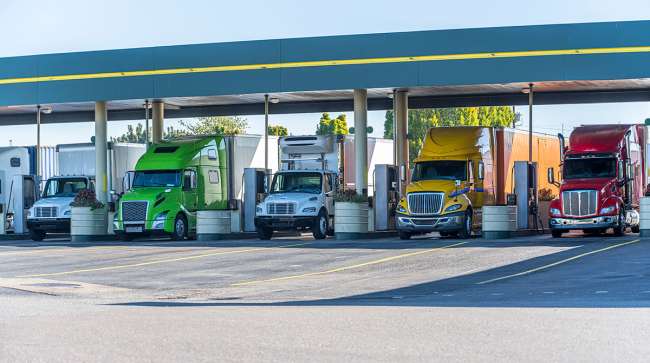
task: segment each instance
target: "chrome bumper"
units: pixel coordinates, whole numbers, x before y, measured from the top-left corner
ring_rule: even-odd
[[[550,229],[563,230],[590,229],[596,229],[611,228],[618,225],[618,218],[615,216],[605,216],[601,217],[597,217],[576,219],[564,218],[553,218],[549,219]]]
[[[464,212],[462,213],[449,214],[449,215],[418,217],[406,215],[396,215],[397,229],[406,231],[423,232],[446,231],[457,231],[464,227]]]

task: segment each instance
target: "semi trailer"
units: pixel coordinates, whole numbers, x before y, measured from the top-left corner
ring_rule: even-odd
[[[588,233],[597,234],[612,229],[616,235],[623,235],[629,226],[633,232],[639,232],[639,203],[646,185],[646,159],[645,148],[647,137],[644,125],[594,125],[578,127],[571,133],[568,146],[562,146],[562,159],[560,191],[559,197],[551,202],[549,213],[549,221],[553,237],[560,238],[562,234],[571,230],[581,230]],[[547,174],[549,182],[556,183],[554,171],[549,169]],[[565,137],[559,135],[562,145]]]
[[[483,127],[443,127],[428,129],[419,156],[415,159],[410,182],[402,193],[402,197],[396,209],[396,225],[401,239],[409,239],[412,235],[439,232],[441,236],[453,235],[463,238],[470,237],[473,230],[479,228],[481,223],[481,210],[484,205],[506,204],[506,195],[514,192],[515,180],[514,166],[516,161],[528,161],[528,133],[510,129]],[[533,137],[533,153],[536,168],[557,167],[559,163],[559,143],[557,139],[547,135],[535,133]],[[557,186],[535,176],[535,189],[546,188],[557,191]],[[536,192],[522,197],[536,203]]]

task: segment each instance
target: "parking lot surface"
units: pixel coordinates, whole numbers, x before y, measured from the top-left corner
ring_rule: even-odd
[[[640,240],[638,235],[589,237],[576,234],[558,240],[546,235],[495,241],[480,239],[463,240],[431,237],[402,241],[396,238],[354,241],[314,240],[305,236],[262,241],[254,240],[199,242],[146,241],[76,244],[65,240],[0,242],[0,356],[13,360],[71,360],[174,361],[307,360],[332,361],[454,360],[459,361],[510,360],[538,361],[559,360],[644,360],[650,352],[646,341],[650,338],[650,242]]]

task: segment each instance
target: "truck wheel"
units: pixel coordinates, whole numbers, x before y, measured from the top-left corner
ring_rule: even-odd
[[[30,230],[30,238],[34,241],[41,241],[45,238],[46,234],[44,231],[38,230]]]
[[[614,235],[618,237],[626,235],[625,234],[626,229],[625,220],[625,216],[624,211],[621,210],[618,217],[618,226],[614,227]]]
[[[399,238],[402,240],[410,240],[412,236],[413,235],[409,232],[403,231],[399,231]]]
[[[172,239],[175,240],[183,240],[187,237],[188,233],[188,225],[187,220],[184,215],[180,214],[176,217],[174,224],[174,230],[172,234]]]
[[[553,238],[561,238],[563,234],[563,231],[557,230],[552,230],[551,233]]]
[[[269,240],[272,238],[273,234],[274,231],[271,229],[267,227],[258,227],[257,230],[258,238],[262,240]]]
[[[471,238],[472,232],[472,228],[473,216],[471,211],[468,211],[468,212],[465,217],[464,222],[463,228],[458,232],[458,237],[461,239],[466,239]]]
[[[441,238],[442,237],[448,237],[450,236],[449,232],[439,232]]]
[[[329,223],[327,215],[323,210],[321,210],[311,229],[312,229],[312,233],[315,239],[317,240],[326,238],[329,227]]]
[[[631,231],[634,233],[640,233],[640,225],[636,225],[631,227]]]

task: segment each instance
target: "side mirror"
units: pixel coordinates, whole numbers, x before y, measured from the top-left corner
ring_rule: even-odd
[[[551,167],[547,169],[547,180],[549,184],[555,184],[554,173],[554,168]]]
[[[455,180],[455,185],[456,187],[460,187],[462,183],[460,180]]]

